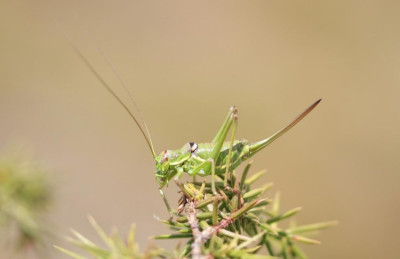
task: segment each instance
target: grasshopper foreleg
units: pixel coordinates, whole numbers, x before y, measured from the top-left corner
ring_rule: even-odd
[[[172,218],[174,212],[173,211],[170,206],[168,201],[162,189],[161,188],[159,189],[160,195],[161,195],[164,202],[167,208],[168,212]]]

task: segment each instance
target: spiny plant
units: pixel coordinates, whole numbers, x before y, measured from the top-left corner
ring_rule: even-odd
[[[44,220],[44,216],[50,206],[51,200],[51,189],[49,180],[47,175],[43,168],[32,162],[27,160],[23,160],[14,155],[0,155],[0,229],[4,232],[3,237],[9,236],[5,240],[14,245],[17,250],[22,250],[26,248],[39,248],[44,245],[45,236],[49,233]]]
[[[125,241],[115,228],[110,235],[107,235],[101,227],[96,222],[93,217],[89,216],[90,223],[97,233],[107,246],[107,248],[103,248],[90,241],[78,232],[74,230],[71,230],[75,237],[76,238],[68,238],[69,241],[76,246],[85,250],[95,258],[131,259],[134,258],[142,259],[153,258],[165,253],[165,251],[156,247],[150,248],[144,253],[140,252],[138,244],[135,241],[135,227],[134,223],[131,228]],[[80,259],[87,258],[78,254],[58,246],[54,246],[59,250],[69,255],[74,258]]]
[[[280,203],[279,192],[272,198],[262,198],[273,183],[268,183],[258,188],[252,188],[266,171],[261,171],[249,176],[250,162],[245,168],[240,177],[234,172],[228,172],[228,185],[224,185],[224,179],[219,177],[215,183],[215,190],[213,190],[211,182],[204,181],[200,182],[196,181],[184,183],[177,182],[181,193],[181,197],[173,213],[175,216],[168,219],[159,221],[175,233],[155,236],[154,239],[185,239],[184,245],[180,245],[172,251],[168,251],[159,247],[154,246],[143,253],[139,252],[138,246],[134,241],[134,226],[131,230],[126,241],[123,241],[118,232],[114,231],[108,237],[91,217],[90,222],[108,247],[104,248],[95,244],[76,231],[72,231],[76,238],[68,240],[90,254],[95,258],[114,259],[159,258],[192,258],[196,259],[215,258],[308,258],[299,246],[300,243],[309,244],[320,244],[319,241],[306,236],[310,233],[335,225],[335,221],[285,228],[280,227],[279,223],[293,216],[300,211],[298,207],[282,213],[279,211]],[[62,248],[56,247],[60,250],[75,258],[80,259],[89,258]]]
[[[224,185],[224,180],[220,177],[216,183],[216,190],[213,190],[211,184],[205,182],[179,183],[182,195],[179,205],[178,213],[185,211],[186,216],[179,217],[174,220],[162,220],[170,229],[178,233],[156,236],[155,239],[189,238],[186,247],[182,249],[178,258],[190,257],[195,258],[289,258],[307,258],[299,247],[298,243],[317,244],[321,243],[302,234],[333,226],[337,222],[327,222],[283,229],[277,223],[295,215],[302,208],[295,208],[283,213],[279,212],[280,199],[278,194],[272,199],[262,198],[263,194],[271,187],[273,183],[268,183],[259,188],[251,188],[254,184],[266,171],[261,171],[248,178],[248,173],[252,163],[248,163],[240,177],[233,172],[229,172],[228,185]],[[266,247],[267,255],[258,255],[262,247]]]

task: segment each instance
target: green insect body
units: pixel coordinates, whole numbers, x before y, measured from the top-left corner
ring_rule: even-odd
[[[178,175],[177,179],[182,173],[186,173],[192,176],[196,175],[201,176],[205,176],[210,175],[210,171],[206,171],[207,167],[201,167],[202,163],[211,157],[211,154],[215,147],[215,143],[207,143],[193,144],[197,145],[197,149],[193,151],[189,143],[184,145],[181,149],[175,150],[164,150],[156,159],[156,165],[157,169],[156,174],[156,179],[161,188],[172,178]],[[235,140],[232,147],[231,163],[229,168],[230,172],[240,165],[240,163],[251,157],[250,152],[250,146],[247,140]],[[223,175],[226,171],[229,150],[230,146],[230,142],[224,142],[219,154],[218,158],[215,163],[215,175]],[[197,171],[196,168],[200,168]]]
[[[155,173],[158,184],[162,189],[173,177],[178,178],[183,174],[186,173],[192,176],[196,175],[201,176],[207,176],[213,174],[220,176],[235,169],[244,161],[248,159],[271,143],[286,132],[308,114],[320,101],[319,99],[309,107],[288,125],[270,137],[255,143],[251,143],[247,140],[236,140],[226,141],[227,135],[233,124],[233,138],[235,133],[237,121],[237,109],[232,107],[227,117],[220,130],[211,143],[202,143],[198,144],[193,142],[185,144],[181,149],[175,150],[165,150],[157,157],[155,157],[157,171]]]

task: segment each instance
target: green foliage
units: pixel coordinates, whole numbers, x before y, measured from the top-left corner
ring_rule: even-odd
[[[139,246],[135,243],[135,225],[132,225],[125,243],[116,229],[108,236],[92,217],[89,217],[89,220],[92,226],[104,242],[108,248],[103,248],[90,241],[82,235],[76,231],[72,230],[73,235],[74,234],[75,238],[69,238],[69,241],[76,246],[83,249],[90,254],[95,258],[102,259],[130,259],[134,258],[141,259],[153,258],[161,254],[166,251],[159,249],[152,249],[145,253],[141,253],[139,250]],[[83,259],[87,257],[85,257],[73,252],[67,250],[58,246],[54,246],[59,250],[69,255],[74,258],[79,259]]]
[[[213,193],[211,184],[195,182],[180,185],[183,195],[181,204],[186,208],[186,214],[195,214],[199,230],[202,256],[209,256],[213,258],[307,258],[297,244],[320,244],[320,242],[305,236],[310,233],[336,224],[336,222],[328,222],[289,228],[280,227],[280,223],[292,217],[299,212],[302,208],[295,208],[283,213],[279,211],[280,203],[279,193],[275,195],[274,199],[262,199],[263,194],[272,186],[271,182],[259,188],[252,188],[252,186],[266,171],[259,172],[248,178],[248,172],[252,164],[248,164],[240,178],[233,173],[229,175],[228,185],[224,186],[222,178],[216,184],[217,191]],[[163,220],[162,222],[178,234],[156,236],[155,239],[165,239],[176,238],[179,234],[186,233],[190,243],[196,242],[196,235],[193,229],[196,222],[190,222],[190,216],[181,216],[174,220]],[[268,254],[264,256],[256,255],[263,246]],[[190,256],[193,250],[188,250],[184,256]],[[199,193],[203,193],[204,199],[198,199]]]
[[[27,246],[34,247],[43,244],[44,235],[46,232],[42,219],[51,202],[51,194],[50,185],[46,175],[41,168],[31,162],[23,161],[14,157],[4,156],[0,158],[0,228],[8,230],[9,236],[14,237],[16,233],[16,240],[11,240],[11,242],[16,244],[17,249],[21,249]]]
[[[280,202],[279,193],[272,199],[262,198],[264,193],[273,185],[269,183],[259,188],[251,188],[254,184],[265,172],[260,172],[248,177],[248,172],[252,164],[248,164],[240,178],[233,172],[229,173],[226,187],[222,178],[217,179],[214,192],[211,183],[206,182],[178,183],[182,195],[175,213],[175,217],[160,221],[174,232],[170,234],[160,235],[153,238],[158,239],[184,239],[188,241],[181,247],[177,247],[174,251],[170,252],[154,247],[145,253],[140,253],[137,246],[134,242],[134,229],[133,227],[125,243],[115,231],[108,237],[94,220],[90,219],[92,225],[108,247],[102,249],[73,230],[76,239],[69,239],[73,244],[83,249],[95,258],[114,259],[155,258],[261,258],[265,259],[274,258],[308,258],[300,248],[298,244],[320,244],[320,242],[307,236],[307,234],[335,225],[337,222],[329,222],[283,228],[280,223],[292,217],[299,212],[302,208],[295,208],[285,212],[279,212]],[[59,247],[56,248],[78,259],[88,258]]]

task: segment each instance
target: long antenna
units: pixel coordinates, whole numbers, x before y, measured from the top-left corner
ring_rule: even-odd
[[[60,30],[62,31],[63,35],[67,40],[69,44],[74,51],[78,56],[84,63],[92,73],[99,81],[105,88],[122,106],[128,113],[133,120],[134,120],[136,124],[139,128],[147,143],[154,158],[156,157],[156,156],[151,140],[148,139],[143,129],[136,118],[126,105],[118,96],[101,76],[80,50],[74,43],[72,40],[61,26],[57,20],[56,19],[56,23]],[[147,130],[147,125],[146,128]]]
[[[103,50],[95,40],[94,44],[97,50],[110,68],[111,68],[113,72],[118,79],[125,92],[127,93],[130,99],[136,110],[139,114],[140,119],[144,125],[146,132],[148,136],[148,139],[152,148],[153,155],[154,157],[154,147],[152,141],[151,135],[148,128],[147,124],[145,121],[141,111],[136,102],[133,96],[127,87],[127,85],[118,71]],[[94,38],[90,31],[85,27],[81,19],[80,18],[80,23],[82,28],[92,39]]]

